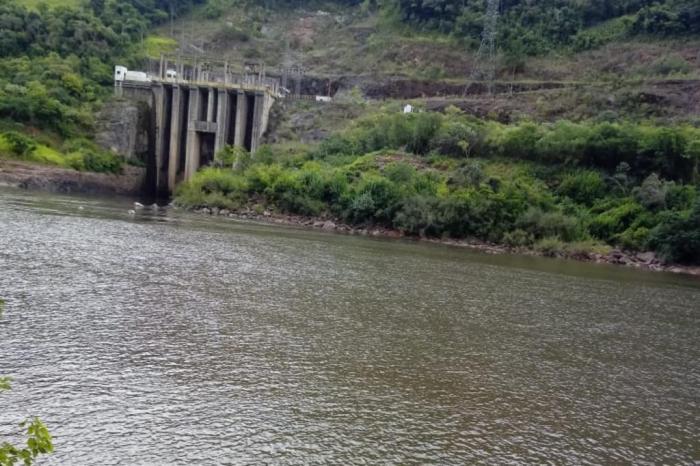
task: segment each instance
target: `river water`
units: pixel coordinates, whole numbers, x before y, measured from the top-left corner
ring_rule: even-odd
[[[176,211],[127,213],[132,200],[69,197],[0,190],[0,296],[8,302],[0,327],[0,374],[14,377],[13,390],[0,395],[0,440],[11,439],[17,423],[31,415],[40,415],[54,435],[56,452],[39,462],[44,465],[299,464],[397,464],[650,463],[689,464],[700,460],[700,282],[688,277],[571,262],[512,256],[491,256],[458,248],[344,236],[185,215]]]

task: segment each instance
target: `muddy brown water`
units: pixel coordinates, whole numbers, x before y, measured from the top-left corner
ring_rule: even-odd
[[[688,277],[540,258],[493,256],[451,247],[352,237],[192,216],[172,211],[141,211],[130,217],[131,200],[68,197],[4,190],[0,192],[0,295],[8,302],[0,327],[0,374],[14,377],[13,391],[0,395],[0,440],[12,439],[19,420],[39,414],[55,437],[56,452],[39,463],[47,465],[294,464],[505,464],[692,463],[699,460],[700,281]]]

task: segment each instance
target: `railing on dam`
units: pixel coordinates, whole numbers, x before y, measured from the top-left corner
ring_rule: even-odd
[[[282,96],[282,90],[279,79],[267,76],[265,64],[259,63],[244,63],[237,66],[224,60],[209,57],[195,56],[186,57],[162,55],[159,61],[150,63],[149,73],[154,81],[188,84],[200,86],[226,87],[254,91],[264,91],[277,98]]]
[[[246,64],[242,67],[237,68],[224,61],[196,56],[187,58],[179,57],[173,59],[163,55],[159,61],[152,60],[145,64],[146,71],[138,71],[128,70],[122,66],[116,66],[114,75],[116,94],[121,96],[121,88],[125,85],[131,87],[145,87],[154,84],[173,84],[197,87],[208,87],[268,93],[272,98],[280,98],[285,96],[279,79],[266,76],[264,65],[256,64]]]

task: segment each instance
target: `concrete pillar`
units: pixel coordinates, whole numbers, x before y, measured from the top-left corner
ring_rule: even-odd
[[[257,151],[264,129],[263,117],[265,102],[265,94],[261,92],[257,92],[255,95],[253,112],[253,123],[250,153],[253,154]]]
[[[165,89],[163,85],[157,85],[153,87],[155,110],[155,183],[157,192],[160,193],[167,189],[167,179],[165,173],[166,162],[165,159],[166,136],[165,131],[166,127],[165,120],[170,116],[166,114]]]
[[[185,99],[187,95],[183,94],[187,91],[179,86],[174,86],[172,96],[170,135],[169,160],[168,171],[168,192],[173,193],[177,180],[177,176],[180,159],[181,148],[180,146],[183,121],[186,116],[184,113]]]
[[[207,103],[207,108],[206,121],[210,122],[214,122],[214,107],[215,103],[216,93],[215,89],[209,88],[207,91],[208,98]]]
[[[238,147],[244,147],[247,127],[248,102],[244,91],[238,91],[237,97],[236,112],[234,131],[234,145]]]
[[[227,91],[221,88],[218,92],[218,97],[217,116],[216,120],[217,124],[217,129],[215,141],[215,154],[219,152],[226,144],[228,137],[228,133],[230,129],[230,124],[228,104],[229,99]]]
[[[200,110],[201,103],[199,97],[200,93],[198,87],[192,87],[189,92],[190,96],[189,105],[189,110],[187,124],[188,124],[184,181],[188,180],[195,174],[199,167],[200,162],[199,143],[199,138],[193,124],[197,120]]]

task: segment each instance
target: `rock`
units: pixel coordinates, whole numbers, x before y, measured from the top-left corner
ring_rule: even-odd
[[[270,215],[272,214],[268,211],[267,210],[263,211],[263,216],[268,217],[272,216]]]
[[[223,209],[219,211],[219,215],[225,216],[229,215],[230,211],[227,209]]]
[[[148,130],[150,126],[150,110],[147,102],[136,102],[128,99],[122,100],[115,99],[104,105],[95,118],[96,124],[96,132],[95,139],[98,144],[105,149],[122,156],[128,160],[139,160],[143,155],[148,153],[149,147]]]
[[[648,264],[652,263],[656,261],[656,257],[655,253],[650,251],[651,252],[646,252],[637,254],[637,259],[642,262],[646,264]]]
[[[324,222],[320,221],[317,221],[313,222],[313,227],[316,228],[322,228],[324,226]]]
[[[144,207],[144,205],[138,202],[134,202],[133,205],[135,209],[143,209]]]
[[[210,209],[205,207],[201,209],[201,213],[206,214],[211,214],[211,210]]]
[[[220,210],[218,207],[213,207],[211,210],[211,214],[214,215],[218,215]]]
[[[322,226],[322,229],[326,231],[331,231],[336,229],[336,224],[333,222],[329,220],[325,222],[324,222]]]

